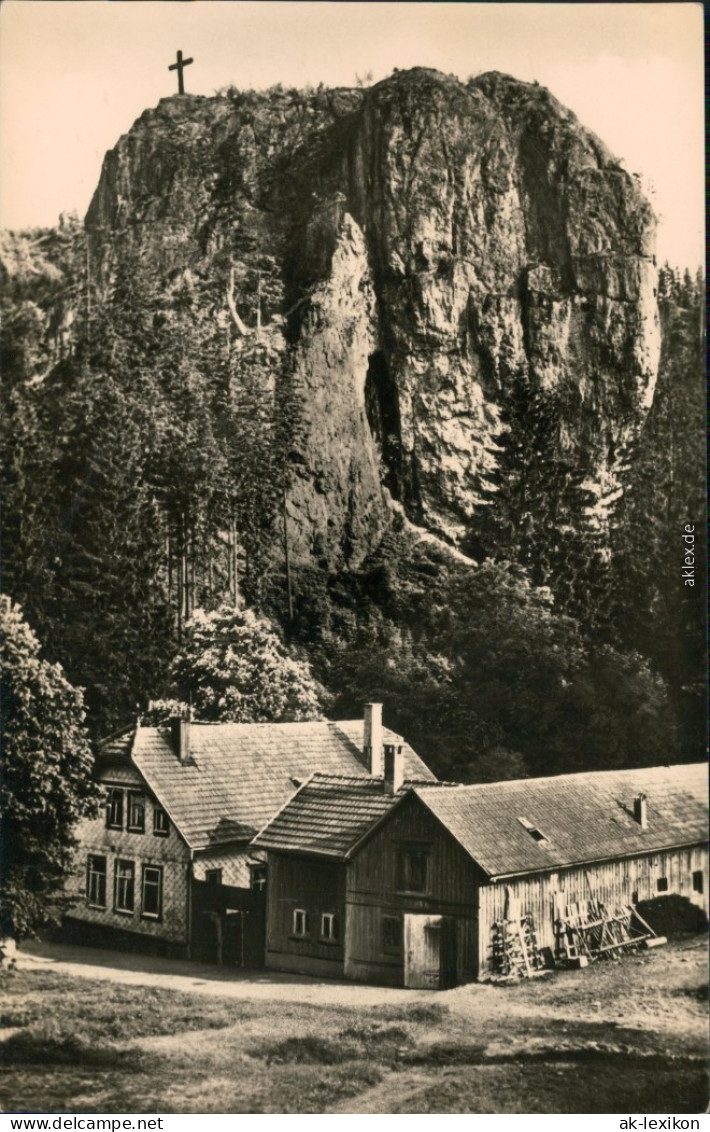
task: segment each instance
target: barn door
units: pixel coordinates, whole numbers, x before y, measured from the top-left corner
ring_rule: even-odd
[[[442,951],[443,917],[434,915],[404,914],[404,986],[413,989],[439,989],[442,985]]]
[[[223,917],[222,932],[222,964],[242,967],[244,963],[243,932],[243,913],[239,910],[228,909]]]

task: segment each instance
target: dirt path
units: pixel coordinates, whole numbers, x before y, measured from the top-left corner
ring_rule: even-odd
[[[385,1080],[357,1096],[355,1109],[353,1105],[353,1098],[349,1098],[325,1110],[329,1114],[371,1114],[397,1113],[405,1102],[412,1103],[418,1093],[425,1093],[435,1081],[440,1081],[443,1075],[441,1069],[427,1072],[422,1070],[389,1074]],[[456,1071],[445,1071],[447,1076],[455,1075]]]
[[[270,1000],[352,1007],[407,1004],[438,997],[435,991],[417,991],[340,982],[336,980],[319,980],[314,977],[257,971],[232,970],[184,961],[163,959],[64,944],[28,943],[17,954],[17,967],[23,970],[52,970],[83,978],[103,980],[125,985],[147,986],[242,1000]]]
[[[706,943],[702,937],[668,948],[660,960],[657,953],[629,956],[620,964],[599,964],[582,972],[559,971],[546,980],[532,980],[504,989],[488,984],[470,984],[447,991],[416,991],[259,970],[247,971],[69,945],[40,943],[29,944],[16,955],[19,968],[26,970],[51,970],[86,979],[103,980],[118,984],[164,988],[183,992],[245,1001],[284,1002],[352,1008],[410,1005],[429,1001],[443,1008],[451,1024],[475,1025],[476,1030],[498,1023],[502,1014],[521,1023],[553,1021],[562,1035],[567,1025],[607,1026],[611,1033],[619,1027],[690,1037],[706,1032],[707,1010],[698,997],[707,978]],[[697,1007],[689,1012],[689,1003],[697,999]]]

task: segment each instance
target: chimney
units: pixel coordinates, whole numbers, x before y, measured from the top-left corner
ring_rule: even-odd
[[[382,703],[371,703],[364,706],[364,722],[363,751],[370,774],[374,777],[383,777],[383,741],[382,718]]]
[[[189,760],[190,750],[190,723],[189,719],[178,716],[173,716],[170,720],[171,741],[174,753],[176,754],[180,763],[185,763]]]
[[[642,830],[646,830],[648,826],[647,809],[647,801],[646,794],[640,792],[634,799],[633,810],[635,819],[639,824]]]
[[[404,776],[402,745],[389,743],[384,745],[384,789],[385,793],[393,795],[403,786]]]

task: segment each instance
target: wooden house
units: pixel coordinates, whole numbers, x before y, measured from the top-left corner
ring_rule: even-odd
[[[418,987],[439,987],[486,977],[495,972],[497,932],[515,907],[517,917],[534,924],[537,949],[556,950],[561,909],[593,898],[608,908],[624,907],[662,895],[678,895],[707,912],[707,767],[695,765],[588,773],[470,786],[407,783],[393,747],[386,748],[389,771],[381,780],[314,775],[256,838],[253,845],[268,852],[266,965],[278,968]]]
[[[383,740],[396,738],[381,723],[381,705],[367,705],[364,721],[257,724],[204,724],[175,719],[166,727],[140,727],[104,745],[96,771],[107,801],[100,817],[79,825],[77,866],[67,890],[72,902],[64,924],[69,937],[89,943],[248,966],[263,966],[264,891],[267,883],[266,854],[250,846],[255,833],[316,770],[367,780],[377,766]],[[405,745],[405,761],[411,773],[429,781],[435,778],[410,747]]]

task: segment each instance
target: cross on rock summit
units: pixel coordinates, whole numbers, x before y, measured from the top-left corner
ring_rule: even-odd
[[[184,90],[183,71],[185,67],[193,63],[193,58],[183,59],[182,50],[177,50],[177,61],[173,64],[169,65],[168,69],[171,71],[177,70],[178,74],[178,93],[182,95],[186,92]]]

